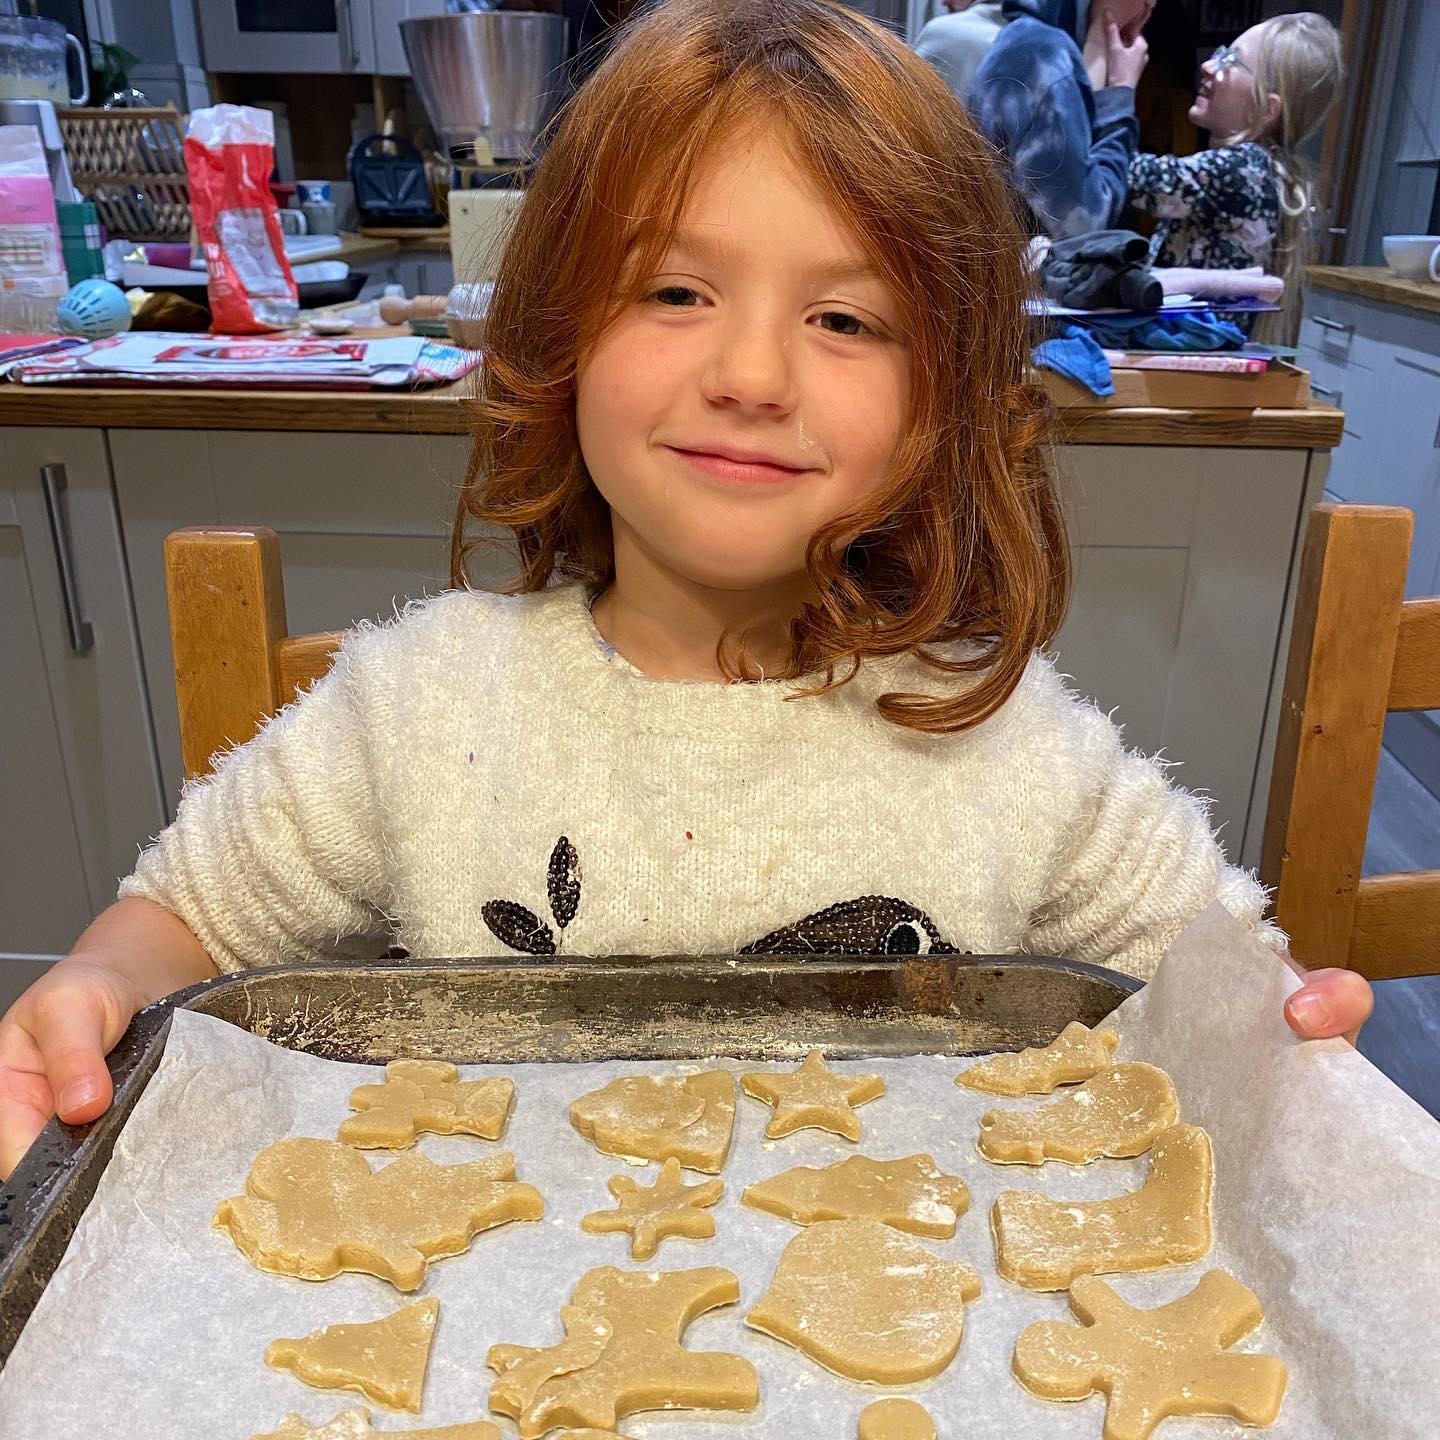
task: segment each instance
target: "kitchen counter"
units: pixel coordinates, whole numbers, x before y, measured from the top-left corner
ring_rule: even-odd
[[[1394,275],[1387,266],[1312,266],[1306,271],[1310,284],[1315,287],[1368,299],[1372,299],[1440,316],[1440,286],[1426,281],[1403,279]]]

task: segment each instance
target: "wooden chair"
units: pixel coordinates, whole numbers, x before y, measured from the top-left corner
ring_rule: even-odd
[[[183,528],[166,536],[164,557],[184,771],[187,778],[207,773],[212,756],[252,738],[264,720],[328,670],[341,637],[333,632],[288,636],[278,536],[266,527]]]
[[[1309,967],[1345,967],[1373,979],[1440,973],[1440,869],[1360,877],[1386,712],[1440,708],[1440,597],[1404,602],[1413,520],[1410,511],[1393,507],[1322,503],[1312,511],[1305,538],[1267,815],[1260,878],[1275,890],[1275,919],[1289,935],[1296,960]]]

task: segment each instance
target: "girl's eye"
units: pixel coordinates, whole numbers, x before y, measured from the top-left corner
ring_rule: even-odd
[[[828,321],[839,322],[842,327],[831,332],[847,336],[874,335],[878,333],[850,312],[830,311],[823,313],[817,318],[823,322]]]
[[[670,308],[689,308],[689,301],[699,299],[697,292],[688,287],[677,285],[663,286],[646,297]]]

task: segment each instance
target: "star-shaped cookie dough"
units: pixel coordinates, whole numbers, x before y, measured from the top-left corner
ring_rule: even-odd
[[[818,1128],[858,1142],[862,1128],[853,1108],[885,1094],[885,1080],[874,1074],[855,1076],[839,1075],[829,1069],[820,1050],[811,1049],[797,1070],[788,1073],[750,1072],[740,1078],[744,1092],[776,1107],[764,1133],[771,1138],[781,1138],[803,1128]]]
[[[632,1258],[642,1260],[652,1257],[662,1240],[672,1235],[701,1240],[715,1235],[715,1221],[703,1209],[716,1203],[725,1189],[721,1180],[708,1180],[692,1186],[683,1181],[679,1161],[672,1157],[666,1160],[653,1186],[647,1186],[628,1176],[616,1175],[607,1184],[618,1205],[617,1209],[590,1213],[581,1222],[581,1228],[590,1233],[629,1232]]]

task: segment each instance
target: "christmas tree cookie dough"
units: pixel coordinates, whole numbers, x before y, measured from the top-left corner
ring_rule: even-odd
[[[930,1155],[919,1154],[893,1160],[877,1160],[858,1154],[825,1168],[798,1166],[748,1187],[740,1196],[743,1204],[804,1225],[826,1220],[859,1219],[879,1221],[895,1229],[930,1238],[953,1238],[958,1217],[969,1207],[968,1189],[962,1179],[942,1173]]]
[[[501,1432],[495,1424],[485,1421],[420,1429],[378,1430],[371,1425],[371,1411],[362,1407],[354,1407],[338,1414],[330,1422],[312,1426],[296,1413],[287,1414],[276,1431],[253,1435],[250,1440],[385,1440],[389,1437],[403,1436],[407,1440],[502,1440]]]
[[[1208,1134],[1196,1126],[1176,1125],[1163,1133],[1152,1148],[1150,1173],[1140,1189],[1109,1200],[1060,1202],[1033,1191],[1003,1191],[996,1199],[990,1216],[998,1271],[1005,1278],[1033,1290],[1066,1290],[1077,1276],[1115,1271],[1142,1271],[1201,1259],[1211,1247],[1211,1194],[1213,1159]]]
[[[1289,1377],[1284,1363],[1273,1356],[1225,1353],[1233,1343],[1259,1326],[1264,1315],[1255,1294],[1225,1271],[1211,1270],[1186,1296],[1150,1311],[1130,1306],[1101,1279],[1079,1276],[1070,1290],[1070,1306],[1081,1325],[1049,1320],[1033,1324],[1020,1334],[1013,1359],[1013,1371],[1025,1388],[1048,1400],[1078,1400],[1097,1392],[1107,1396],[1103,1440],[1145,1440],[1164,1417],[1175,1415],[1227,1416],[1251,1426],[1268,1426],[1277,1419]]]
[[[857,1440],[937,1440],[936,1429],[927,1411],[917,1402],[902,1398],[891,1398],[873,1402],[862,1411],[859,1420]]]
[[[745,1318],[749,1326],[795,1347],[834,1373],[859,1381],[893,1385],[917,1382],[941,1373],[952,1361],[961,1343],[964,1304],[978,1297],[981,1285],[976,1271],[964,1262],[943,1258],[898,1231],[872,1220],[820,1221],[791,1241],[783,1251],[768,1291]]]
[[[267,1365],[291,1370],[301,1381],[319,1388],[355,1388],[373,1402],[418,1414],[429,1356],[440,1307],[438,1299],[431,1297],[414,1302],[380,1321],[329,1325],[301,1339],[280,1338],[271,1343],[264,1354]]]
[[[577,1099],[570,1108],[571,1125],[603,1153],[627,1159],[662,1162],[674,1157],[683,1167],[718,1174],[730,1149],[735,1107],[735,1082],[730,1072],[719,1070],[688,1075],[623,1077]]]
[[[1059,1086],[1087,1080],[1112,1064],[1111,1056],[1119,1042],[1118,1034],[1107,1029],[1091,1030],[1079,1022],[1071,1022],[1050,1046],[997,1055],[973,1065],[957,1077],[956,1083],[974,1089],[1005,1096],[1016,1097],[1028,1094],[1049,1094]]]
[[[360,1152],[338,1141],[296,1137],[269,1145],[252,1163],[243,1195],[221,1201],[213,1221],[260,1270],[312,1280],[328,1279],[346,1270],[375,1274],[407,1292],[420,1286],[429,1260],[462,1252],[478,1232],[516,1220],[539,1220],[543,1211],[542,1197],[531,1185],[516,1183],[513,1155],[502,1153],[464,1164],[437,1165],[418,1152],[406,1155],[373,1172]]]
[[[716,1204],[724,1190],[723,1182],[714,1179],[690,1186],[683,1181],[678,1160],[668,1158],[654,1184],[649,1187],[628,1176],[614,1176],[607,1185],[618,1204],[616,1209],[591,1213],[582,1219],[580,1228],[591,1233],[627,1232],[631,1237],[631,1258],[641,1260],[651,1258],[662,1240],[671,1236],[699,1239],[715,1235],[714,1219],[703,1208]]]
[[[1049,1159],[1084,1165],[1100,1157],[1126,1158],[1141,1154],[1178,1119],[1179,1105],[1172,1083],[1163,1071],[1144,1063],[1126,1063],[1105,1070],[1061,1098],[1029,1111],[991,1110],[981,1118],[978,1148],[992,1162],[1038,1165]]]
[[[680,1344],[686,1327],[702,1313],[739,1300],[739,1282],[733,1272],[715,1267],[673,1272],[628,1272],[605,1266],[582,1276],[561,1316],[567,1339],[550,1347],[492,1345],[485,1361],[500,1377],[491,1388],[490,1409],[517,1421],[521,1440],[533,1440],[558,1427],[610,1429],[625,1415],[653,1409],[752,1410],[759,1402],[758,1376],[750,1362],[735,1354],[688,1351]]]
[[[885,1081],[878,1075],[843,1076],[828,1069],[821,1051],[812,1048],[793,1072],[750,1072],[740,1078],[744,1092],[776,1107],[764,1133],[771,1138],[781,1138],[803,1128],[818,1128],[857,1142],[861,1133],[860,1121],[853,1108],[885,1094]]]
[[[357,1148],[409,1148],[420,1133],[467,1134],[490,1140],[500,1139],[513,1106],[515,1090],[512,1081],[502,1078],[461,1082],[456,1066],[443,1062],[400,1060],[386,1065],[384,1083],[360,1085],[350,1094],[350,1107],[360,1113],[346,1118],[339,1127],[338,1139]]]

